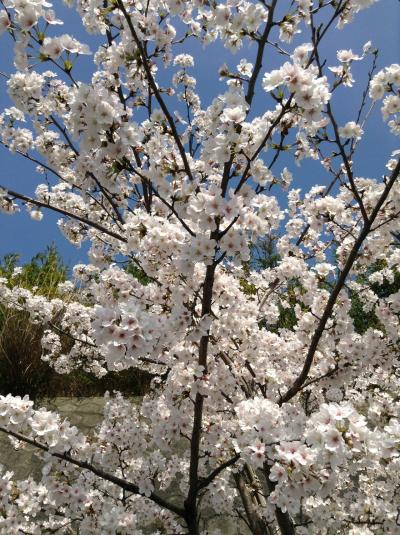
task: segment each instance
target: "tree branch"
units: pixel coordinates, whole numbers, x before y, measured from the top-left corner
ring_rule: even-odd
[[[22,200],[24,202],[43,208],[49,209],[65,216],[79,221],[90,227],[94,228],[107,235],[125,243],[127,243],[127,239],[124,237],[106,228],[99,224],[84,217],[72,213],[65,210],[37,200],[26,196],[0,185],[0,189],[4,190],[7,194],[14,198]]]
[[[277,0],[272,0],[271,4],[268,9],[268,16],[265,28],[262,36],[258,42],[258,47],[256,59],[253,71],[251,77],[249,81],[247,93],[245,99],[249,106],[249,111],[253,100],[255,91],[255,87],[259,73],[262,67],[262,62],[265,46],[268,41],[269,35],[274,24],[273,19],[274,11],[277,4]]]
[[[114,484],[127,491],[145,497],[139,491],[139,487],[135,484],[120,478],[112,474],[106,472],[90,463],[76,459],[67,453],[58,453],[50,450],[48,446],[17,432],[9,430],[1,426],[0,427],[0,431],[50,454],[51,456],[70,463],[78,467],[91,472],[101,478]],[[181,517],[183,517],[184,510],[172,504],[153,492],[152,492],[148,498],[149,499],[161,507],[170,511]]]
[[[303,384],[306,380],[310,371],[317,348],[328,321],[333,311],[337,298],[345,283],[348,275],[356,259],[358,253],[364,241],[370,232],[373,224],[379,212],[387,198],[399,175],[400,171],[400,160],[399,160],[370,216],[364,225],[360,233],[351,250],[344,267],[330,295],[320,320],[311,340],[310,344],[302,370],[293,384],[284,395],[280,397],[279,404],[281,405],[294,397],[300,390]]]
[[[198,486],[198,490],[202,490],[201,489],[206,487],[224,470],[228,467],[233,465],[234,464],[238,461],[240,457],[240,452],[233,457],[220,465],[215,469],[206,477],[201,479],[199,484]]]
[[[169,111],[163,99],[151,72],[148,62],[148,58],[140,40],[133,25],[132,20],[126,9],[122,0],[117,0],[117,5],[122,12],[127,23],[132,36],[135,42],[140,54],[149,84],[162,110],[171,129],[172,134],[181,156],[186,173],[191,180],[194,180],[184,148],[172,116]]]

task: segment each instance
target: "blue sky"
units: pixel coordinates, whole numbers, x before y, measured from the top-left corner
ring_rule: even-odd
[[[371,40],[374,46],[380,49],[378,67],[400,62],[400,4],[398,0],[381,0],[376,4],[359,14],[354,23],[340,31],[332,31],[323,43],[322,55],[329,58],[328,65],[338,64],[334,59],[335,50],[352,48],[355,53],[360,53],[365,42]],[[50,244],[55,243],[66,263],[70,265],[87,260],[87,247],[75,248],[60,233],[57,226],[58,216],[47,210],[41,222],[33,221],[22,209],[19,214],[12,216],[0,214],[0,257],[7,253],[18,252],[24,262]],[[197,88],[204,106],[209,104],[216,95],[224,91],[224,84],[218,80],[218,69],[224,62],[235,66],[243,56],[250,61],[254,61],[255,47],[245,47],[234,57],[218,44],[214,44],[204,49],[192,40],[183,50],[193,54],[197,60],[194,74],[198,80]],[[384,165],[391,152],[397,148],[396,139],[388,133],[388,129],[381,117],[378,106],[371,114],[367,128],[367,134],[360,144],[355,162],[357,176],[373,177],[381,175],[385,170]],[[22,193],[32,194],[41,177],[35,173],[34,165],[0,147],[0,183]],[[356,62],[353,69],[358,88],[340,88],[334,100],[334,108],[339,124],[355,119],[361,92],[365,86],[366,74],[370,63]],[[293,186],[305,191],[313,184],[325,184],[329,178],[323,171],[320,164],[308,161],[299,168],[283,159],[274,171],[286,164],[295,175]],[[65,22],[64,27],[56,27],[57,33],[68,33],[89,44],[95,49],[95,41],[83,31],[80,19],[75,11],[65,8],[60,0],[53,2],[57,13]],[[0,39],[0,71],[13,73],[11,42],[4,34]],[[91,57],[81,57],[75,71],[76,78],[88,82],[93,69]],[[268,49],[263,71],[276,68],[282,60]],[[264,92],[259,90],[255,103],[255,113],[260,113],[270,105]],[[6,92],[5,78],[0,77],[0,109],[11,105]],[[310,37],[306,33],[296,36],[295,45],[308,41]]]

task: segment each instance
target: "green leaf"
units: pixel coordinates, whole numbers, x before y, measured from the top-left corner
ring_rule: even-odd
[[[73,66],[72,62],[68,59],[64,61],[64,68],[66,72],[70,72],[71,71]]]

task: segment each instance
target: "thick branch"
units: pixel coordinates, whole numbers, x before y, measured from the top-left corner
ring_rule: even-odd
[[[296,530],[293,522],[288,512],[283,512],[277,505],[275,508],[275,515],[279,528],[281,535],[296,535]],[[269,479],[270,468],[269,464],[264,462],[263,473],[267,487],[268,492],[272,494],[277,484]]]
[[[61,453],[50,451],[49,447],[17,432],[9,430],[3,427],[0,427],[0,431],[50,454],[50,455],[59,459],[70,463],[78,467],[89,471],[101,478],[112,483],[129,492],[142,496],[137,485],[106,472],[99,468],[87,462],[76,459],[67,453]],[[151,493],[148,499],[149,499],[161,507],[167,509],[181,517],[183,517],[184,510],[170,503],[155,493]]]
[[[197,392],[195,400],[194,407],[193,426],[191,438],[190,458],[189,479],[189,488],[187,498],[185,501],[185,508],[187,515],[186,520],[192,533],[196,533],[197,527],[197,506],[196,502],[199,488],[199,481],[198,472],[200,445],[202,430],[204,396]],[[212,297],[216,264],[214,263],[207,267],[203,288],[202,309],[202,317],[211,313]],[[203,366],[205,373],[207,370],[207,358],[209,338],[209,333],[201,337],[199,347],[199,357],[198,361],[199,365]]]
[[[233,475],[245,510],[250,529],[253,535],[271,535],[271,531],[262,518],[252,498],[251,493],[246,483],[244,472]]]

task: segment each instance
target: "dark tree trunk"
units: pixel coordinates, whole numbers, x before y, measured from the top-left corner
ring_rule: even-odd
[[[283,512],[279,507],[275,507],[275,515],[280,531],[281,535],[296,535],[296,531],[295,526],[291,517],[288,512]],[[264,465],[264,472],[263,472],[267,489],[270,494],[275,488],[276,484],[269,479],[270,467],[266,462]]]
[[[247,486],[244,473],[235,474],[236,487],[237,486],[245,511],[249,527],[253,535],[272,535],[271,529],[269,527],[258,511],[257,506]]]

